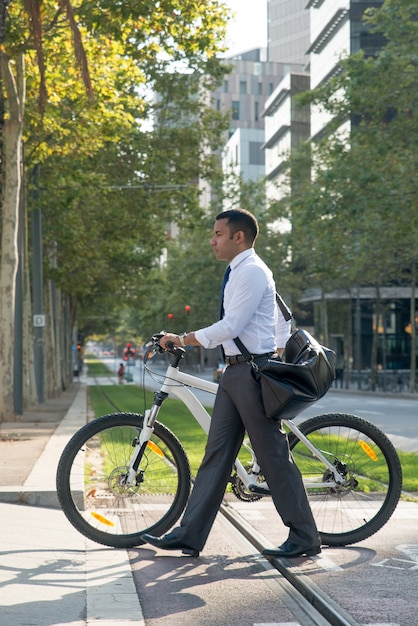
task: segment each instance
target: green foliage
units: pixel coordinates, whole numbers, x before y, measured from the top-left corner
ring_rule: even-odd
[[[116,3],[103,0],[93,3],[81,1],[71,4],[87,60],[92,93],[86,92],[81,80],[80,57],[74,54],[73,39],[67,15],[51,3],[44,4],[40,12],[30,4],[31,20],[16,2],[9,5],[5,49],[11,57],[24,48],[27,59],[27,91],[25,137],[25,160],[29,190],[28,208],[42,208],[44,247],[44,272],[71,300],[73,314],[83,335],[115,329],[122,311],[127,307],[137,310],[143,297],[159,282],[159,257],[165,247],[167,226],[172,221],[191,224],[201,218],[197,181],[213,175],[213,156],[207,149],[217,150],[227,120],[202,102],[200,95],[203,85],[214,87],[226,70],[217,55],[224,50],[227,7],[218,0],[203,4],[173,0]],[[38,107],[40,91],[43,95],[42,116]],[[152,91],[158,91],[159,97],[155,103],[151,98]],[[34,178],[33,173],[40,163],[40,177]]]
[[[149,273],[145,282],[138,284],[138,307],[134,311],[131,307],[131,324],[139,331],[145,339],[155,332],[163,329],[175,332],[190,331],[212,323],[216,320],[219,312],[219,301],[218,296],[224,268],[215,258],[209,244],[213,226],[213,219],[203,217],[200,223],[188,228],[183,228],[177,238],[168,243],[166,259],[162,265]],[[169,312],[174,315],[173,319],[168,319]],[[185,309],[186,305],[191,308],[188,314]]]

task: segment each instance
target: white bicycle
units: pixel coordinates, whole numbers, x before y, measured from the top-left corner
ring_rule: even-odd
[[[173,393],[186,405],[194,419],[208,432],[211,417],[193,391],[197,389],[215,394],[219,385],[181,371],[180,366],[185,353],[184,349],[173,346],[169,351],[172,361],[167,367],[161,386],[145,415],[129,413],[115,413],[95,419],[75,433],[63,451],[57,470],[57,493],[64,513],[78,531],[100,544],[121,548],[142,545],[141,534],[146,533],[160,536],[172,527],[182,514],[189,496],[192,480],[189,462],[183,446],[174,434],[156,419],[168,393]],[[349,414],[336,413],[316,416],[298,426],[291,420],[284,420],[293,457],[301,472],[323,545],[340,546],[360,542],[378,531],[390,518],[399,500],[402,486],[402,470],[396,450],[383,432],[365,419]],[[252,501],[269,496],[268,488],[254,454],[248,444],[244,448],[248,458],[242,462],[243,454],[238,454],[231,477],[232,492],[241,500]],[[160,335],[153,335],[144,364],[163,351],[159,344]]]

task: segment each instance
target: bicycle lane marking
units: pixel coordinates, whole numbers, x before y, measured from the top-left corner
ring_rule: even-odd
[[[396,549],[409,558],[405,559],[406,558],[391,557],[385,558],[380,561],[370,564],[375,567],[384,567],[390,569],[406,570],[411,571],[418,570],[418,545],[400,545],[396,546]]]

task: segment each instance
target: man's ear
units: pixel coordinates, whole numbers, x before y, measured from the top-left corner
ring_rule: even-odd
[[[234,237],[235,243],[240,244],[244,242],[245,240],[245,236],[243,231],[241,230],[234,232]]]

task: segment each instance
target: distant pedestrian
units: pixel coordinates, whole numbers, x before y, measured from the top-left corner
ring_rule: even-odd
[[[120,363],[119,369],[118,370],[118,374],[119,384],[123,384],[125,369],[123,363]]]

